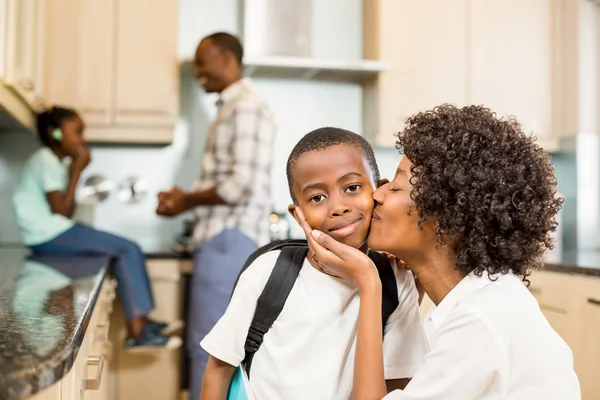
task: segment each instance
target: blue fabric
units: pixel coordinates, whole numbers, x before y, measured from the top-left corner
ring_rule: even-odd
[[[123,305],[125,317],[128,321],[134,318],[148,315],[154,307],[154,301],[145,262],[145,257],[139,246],[135,243],[126,239],[79,224],[75,225],[59,236],[44,243],[30,247],[35,254],[80,255],[101,255],[111,257],[113,261],[113,270],[118,283],[117,292]]]
[[[191,360],[190,381],[190,399],[199,399],[202,380],[209,354],[201,348],[200,343],[223,315],[227,307],[236,280],[246,260],[257,248],[256,243],[237,229],[226,229],[214,237],[198,246],[194,254],[194,267],[191,288],[188,321],[188,351]]]

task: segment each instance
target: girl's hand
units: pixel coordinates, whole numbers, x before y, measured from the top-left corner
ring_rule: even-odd
[[[296,211],[298,218],[306,236],[309,246],[315,255],[316,259],[320,266],[325,272],[345,279],[361,290],[369,288],[375,288],[380,287],[381,283],[375,266],[369,257],[358,249],[352,247],[339,242],[334,239],[330,236],[317,230],[313,230],[308,224],[300,208],[296,206]]]
[[[84,145],[78,147],[72,163],[74,169],[81,171],[87,167],[91,161],[91,154],[89,149]]]

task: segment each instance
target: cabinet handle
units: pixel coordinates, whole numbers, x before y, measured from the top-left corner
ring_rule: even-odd
[[[83,379],[83,390],[98,390],[100,387],[102,374],[104,363],[105,356],[98,357],[88,357],[87,362],[88,367],[92,365],[97,365],[97,370],[96,377],[91,379]]]
[[[78,109],[80,112],[90,114],[104,114],[106,113],[106,109],[102,108],[84,108],[86,107]]]
[[[108,341],[107,340],[104,344],[104,355],[110,359],[112,354],[113,348],[112,342]]]
[[[150,280],[156,282],[167,282],[176,283],[180,281],[181,280],[181,276],[179,274],[176,274],[172,275],[151,276],[150,275]]]
[[[33,91],[34,87],[34,85],[32,81],[30,80],[23,80],[21,81],[20,82],[21,87],[22,86],[24,90],[29,91]]]
[[[109,330],[110,326],[108,322],[104,323],[102,323],[97,325],[96,329],[95,340],[97,342],[107,342],[109,337]]]
[[[134,115],[138,114],[143,115],[153,115],[166,116],[170,116],[172,113],[166,110],[162,109],[118,109],[117,112],[122,115]]]
[[[600,300],[599,300],[592,298],[588,298],[588,303],[595,305],[600,305]]]

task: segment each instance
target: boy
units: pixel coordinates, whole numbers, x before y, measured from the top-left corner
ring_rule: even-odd
[[[310,250],[280,315],[264,337],[264,342],[253,358],[250,381],[257,399],[350,399],[352,390],[354,353],[359,301],[358,291],[341,280],[322,271]],[[339,128],[322,128],[306,134],[293,149],[287,164],[288,185],[293,202],[288,211],[297,219],[295,207],[299,205],[311,227],[325,231],[339,241],[367,252],[366,242],[374,205],[372,196],[379,173],[372,149],[366,140],[357,134]],[[259,256],[241,276],[225,314],[201,344],[210,355],[203,383],[201,400],[225,399],[234,369],[244,360],[244,344],[256,304],[280,252],[272,251]],[[392,389],[404,387],[414,372],[422,363],[426,348],[419,315],[417,290],[410,272],[395,268],[398,289],[399,305],[386,322],[384,338],[385,370],[388,387]]]

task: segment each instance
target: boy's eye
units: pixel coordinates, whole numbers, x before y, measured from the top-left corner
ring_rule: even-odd
[[[394,187],[388,187],[388,190],[391,192],[396,192],[401,190],[400,188]]]
[[[310,203],[318,203],[322,201],[325,197],[324,195],[316,195],[312,197],[309,200]]]
[[[346,189],[346,191],[352,193],[358,191],[362,185],[354,184],[349,186]]]

